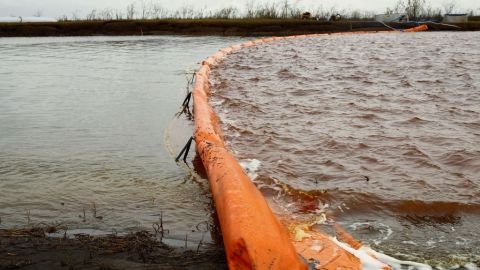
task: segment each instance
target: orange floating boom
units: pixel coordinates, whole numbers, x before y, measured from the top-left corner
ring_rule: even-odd
[[[223,236],[228,261],[229,269],[307,269],[306,265],[302,262],[291,242],[288,233],[272,212],[263,197],[245,173],[235,158],[229,153],[224,144],[219,131],[218,119],[208,103],[207,97],[209,92],[208,78],[209,68],[209,63],[204,63],[202,67],[196,74],[197,78],[193,89],[195,124],[195,137],[197,148],[207,173],[211,188]],[[219,60],[222,55],[217,53],[214,57],[215,62]]]
[[[210,90],[208,79],[210,68],[220,62],[224,57],[241,49],[259,44],[295,38],[316,37],[326,34],[311,34],[286,37],[277,37],[258,39],[222,49],[202,62],[201,68],[196,72],[196,79],[192,93],[194,100],[195,138],[198,153],[206,170],[214,200],[223,237],[229,268],[233,270],[242,269],[296,270],[309,268],[305,259],[315,261],[315,266],[324,269],[361,269],[362,265],[359,258],[337,245],[333,239],[319,232],[315,232],[305,228],[308,232],[308,237],[297,239],[293,233],[288,231],[272,212],[264,198],[246,174],[235,158],[225,146],[218,118],[208,102],[208,97]],[[362,246],[342,230],[341,238],[356,249]],[[425,25],[405,30],[405,32],[425,31]],[[359,34],[354,32],[349,32],[341,34]],[[317,241],[322,246],[317,248]]]
[[[417,32],[424,31],[428,30],[428,26],[426,25],[420,25],[418,26],[404,30],[404,32]]]

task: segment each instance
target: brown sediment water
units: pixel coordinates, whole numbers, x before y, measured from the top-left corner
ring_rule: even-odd
[[[434,266],[446,266],[478,264],[480,257],[480,234],[477,226],[480,221],[480,63],[479,33],[454,33],[384,34],[349,36],[324,36],[316,38],[284,40],[250,47],[229,56],[211,73],[212,93],[211,101],[222,122],[226,142],[280,215],[288,215],[300,220],[309,220],[323,213],[343,226],[356,237],[391,255],[429,263]]]
[[[157,230],[161,219],[168,234],[162,239],[164,243],[196,250],[212,245],[214,249],[221,250],[211,235],[213,223],[208,185],[200,186],[192,180],[192,176],[178,167],[166,149],[164,134],[179,108],[186,91],[186,72],[192,72],[205,55],[213,54],[218,48],[244,40],[239,38],[192,37],[58,37],[36,38],[0,38],[0,229],[58,225],[72,235],[84,233],[96,235]],[[179,141],[190,137],[191,131],[174,127],[173,132]]]

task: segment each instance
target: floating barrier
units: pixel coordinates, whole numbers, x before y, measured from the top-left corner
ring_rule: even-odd
[[[406,29],[405,28],[404,32],[417,32],[424,31],[428,30],[428,26],[424,24],[422,25],[420,25],[412,28]]]
[[[225,57],[230,54],[247,47],[269,42],[299,38],[316,37],[330,34],[312,34],[284,37],[277,37],[258,39],[222,49],[202,62],[200,69],[196,73],[196,78],[192,93],[193,97],[195,126],[195,139],[198,153],[206,170],[223,236],[229,269],[286,269],[290,270],[303,269],[360,269],[364,267],[371,269],[390,269],[390,267],[376,259],[374,255],[367,253],[361,249],[362,245],[340,228],[336,230],[339,240],[316,231],[311,230],[311,225],[285,221],[287,227],[274,215],[263,196],[225,145],[218,117],[208,103],[208,97],[210,93],[208,78],[211,69]],[[335,35],[365,34],[373,32],[348,32]],[[405,32],[423,31],[426,27],[416,27]]]

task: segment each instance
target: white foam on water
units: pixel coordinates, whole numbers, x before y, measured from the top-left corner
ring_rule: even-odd
[[[467,263],[463,266],[467,269],[470,270],[480,270],[480,268],[476,265],[473,263]]]
[[[343,249],[350,253],[359,259],[361,263],[363,270],[381,270],[390,268],[394,270],[431,270],[433,269],[430,265],[409,261],[403,261],[384,254],[376,251],[367,246],[363,246],[358,249],[354,249],[349,245],[345,243],[338,241],[335,236],[333,239],[332,237],[333,242]],[[466,264],[465,267],[469,270],[480,270],[474,265],[469,263],[470,268],[468,268]]]
[[[467,246],[471,244],[472,240],[470,239],[466,239],[461,237],[457,237],[455,243],[455,245],[460,246]]]
[[[328,203],[324,204],[321,202],[319,202],[318,207],[315,211],[315,213],[319,214],[322,213],[326,213],[327,209],[328,210],[330,206]]]
[[[368,254],[376,258],[380,261],[388,265],[394,270],[400,270],[404,269],[415,270],[432,270],[432,267],[426,264],[419,263],[410,261],[403,261],[384,254],[376,251],[367,246],[363,246],[359,249],[363,250]]]
[[[214,101],[209,101],[213,108],[214,107],[218,107],[224,104],[225,102],[225,100],[212,100]]]
[[[373,240],[373,244],[374,242],[377,246],[378,245],[385,241],[389,239],[393,233],[393,230],[387,225],[383,223],[358,222],[351,224],[349,227],[356,231],[363,229],[374,230],[372,231],[378,232],[381,234],[379,238]]]
[[[353,248],[347,244],[339,241],[335,237],[331,240],[343,249],[350,253],[359,259],[364,270],[381,270],[387,268],[388,268],[388,266],[382,262],[376,259],[363,250],[362,249],[358,249],[358,250]]]
[[[435,241],[431,239],[427,241],[426,244],[428,248],[432,248],[436,247],[436,241]]]
[[[233,127],[237,127],[237,122],[235,120],[229,119],[226,117],[222,117],[222,122],[227,125]],[[222,113],[224,113],[224,115],[228,115],[228,111],[227,109],[223,109]]]
[[[251,179],[251,180],[255,180],[258,176],[258,174],[257,173],[261,165],[261,163],[259,160],[255,159],[245,159],[239,161],[240,164],[247,174]]]
[[[384,235],[381,239],[379,239],[375,240],[375,244],[378,245],[382,243],[384,241],[388,240],[393,233],[393,230],[388,226],[382,223],[378,224],[384,227],[378,230]]]
[[[402,244],[410,245],[417,246],[419,245],[415,242],[413,241],[402,241]]]

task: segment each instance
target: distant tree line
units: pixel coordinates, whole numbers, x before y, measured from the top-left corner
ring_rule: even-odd
[[[242,11],[233,6],[211,11],[206,8],[194,8],[193,6],[185,5],[176,10],[170,10],[154,0],[139,0],[126,6],[123,10],[108,8],[100,10],[94,9],[84,16],[79,16],[78,12],[74,12],[69,16],[65,15],[58,19],[63,20],[127,20],[138,19],[142,20],[163,19],[297,19],[301,18],[302,13],[306,11],[310,12],[312,18],[319,20],[327,20],[333,15],[340,14],[343,19],[354,20],[373,20],[375,13],[370,11],[338,9],[334,7],[329,8],[325,8],[321,6],[305,10],[301,8],[297,5],[298,1],[289,0],[285,0],[278,2],[255,3],[254,1],[248,2]],[[440,7],[435,8],[426,0],[398,0],[394,6],[386,10],[385,13],[407,13],[411,19],[417,19],[440,18],[446,13],[459,12],[456,2],[453,0],[446,2]],[[477,15],[478,11],[470,10],[463,13],[468,13],[472,16]]]
[[[443,2],[442,7],[435,8],[426,0],[398,0],[395,4],[393,8],[388,8],[386,13],[405,13],[412,19],[424,19],[441,18],[445,14],[449,14],[454,13],[461,12],[458,7],[457,2],[452,0],[450,1]],[[474,9],[461,13],[467,13],[471,16],[476,15]]]

